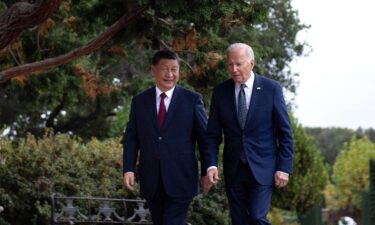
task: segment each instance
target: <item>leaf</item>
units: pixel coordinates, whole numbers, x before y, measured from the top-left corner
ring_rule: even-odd
[[[106,50],[109,54],[110,53],[121,56],[126,56],[126,49],[120,46],[112,46]]]
[[[45,21],[40,25],[39,25],[38,29],[38,33],[42,35],[42,36],[46,36],[49,32],[49,30],[55,26],[55,21],[50,18],[49,18]]]
[[[192,27],[189,32],[186,36],[185,40],[186,44],[185,49],[189,51],[193,51],[197,50],[196,42],[195,38],[196,34],[196,31],[194,27]]]
[[[70,17],[63,20],[63,22],[69,26],[70,27],[74,29],[78,28],[77,27],[76,23],[75,23],[77,19],[78,18],[74,16],[70,16]]]
[[[91,74],[87,71],[85,70],[81,64],[76,64],[74,67],[74,73],[77,75],[82,76],[82,84],[83,88],[88,96],[90,96],[93,101],[95,100],[98,94],[97,80],[96,76]]]
[[[71,12],[72,10],[72,4],[71,0],[67,0],[69,1],[64,1],[62,4],[63,7],[62,8],[67,12]]]
[[[223,56],[219,53],[215,51],[210,51],[209,53],[208,51],[209,61],[209,65],[211,70],[215,70],[220,62],[223,58]]]
[[[185,38],[183,37],[177,37],[173,40],[172,45],[173,49],[176,51],[182,51],[184,50],[186,45],[185,40]]]

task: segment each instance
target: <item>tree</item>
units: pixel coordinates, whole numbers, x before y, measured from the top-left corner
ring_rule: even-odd
[[[181,0],[153,1],[137,0],[127,1],[111,0],[107,1],[91,0],[82,1],[66,0],[61,3],[60,9],[41,24],[31,29],[27,29],[5,49],[0,51],[0,73],[19,69],[24,74],[29,62],[39,64],[51,60],[64,64],[50,68],[41,66],[31,74],[20,75],[0,84],[0,114],[1,120],[0,125],[9,127],[11,136],[23,136],[28,132],[41,136],[47,126],[61,132],[72,132],[84,138],[96,137],[103,138],[116,134],[110,131],[120,106],[129,104],[127,98],[140,91],[131,86],[135,83],[140,83],[142,88],[150,84],[145,78],[149,76],[149,63],[152,53],[161,48],[172,48],[178,52],[183,60],[181,82],[205,94],[208,100],[211,87],[227,77],[224,61],[225,50],[229,43],[236,41],[246,42],[253,46],[256,53],[257,72],[280,81],[287,90],[294,92],[296,85],[294,79],[295,75],[287,66],[295,56],[302,54],[304,45],[296,41],[297,32],[307,27],[298,20],[297,12],[292,9],[290,1],[268,0],[261,2],[254,1],[215,0],[193,1]],[[123,30],[117,29],[115,35],[96,46],[103,46],[95,51],[90,48],[89,54],[78,58],[76,52],[102,34],[124,15],[135,15],[131,21]],[[74,56],[70,62],[58,58],[70,53]],[[7,1],[0,9],[6,10],[14,1]],[[185,13],[188,8],[190,13]]]
[[[292,124],[295,150],[293,172],[290,178],[288,185],[284,188],[276,191],[273,197],[273,205],[282,209],[293,211],[296,211],[299,216],[303,215],[310,209],[315,206],[322,204],[322,197],[323,191],[328,181],[328,167],[323,162],[323,157],[314,143],[313,138],[304,131],[303,127],[299,124],[295,118],[292,118]]]
[[[67,53],[62,55],[37,62],[21,65],[14,68],[6,69],[0,73],[0,82],[4,82],[11,78],[19,76],[26,76],[31,73],[36,72],[40,70],[45,70],[49,68],[58,66],[64,64],[73,60],[81,56],[91,53],[95,50],[100,47],[106,42],[114,35],[118,32],[136,19],[147,9],[143,7],[136,10],[131,14],[127,16],[122,17],[111,26],[103,33],[98,36],[97,38],[86,45],[79,48],[73,50]],[[4,36],[4,45],[7,41],[9,44],[12,40],[12,37],[9,38],[8,30],[13,30],[9,28],[2,30],[2,36]],[[18,31],[14,35],[18,36]],[[10,13],[14,10],[9,10],[11,11],[6,13]]]
[[[347,128],[340,128],[336,127],[328,128],[310,128],[308,127],[304,129],[308,134],[314,137],[314,142],[317,146],[323,155],[325,159],[325,161],[329,163],[332,167],[342,147],[346,142],[350,141],[350,139],[355,133],[355,131]]]
[[[338,157],[333,167],[332,184],[328,186],[325,194],[328,205],[334,208],[348,209],[354,211],[360,211],[362,191],[363,191],[369,188],[369,159],[375,159],[375,144],[370,141],[367,137],[360,138],[358,139],[353,136],[349,143],[345,144]]]

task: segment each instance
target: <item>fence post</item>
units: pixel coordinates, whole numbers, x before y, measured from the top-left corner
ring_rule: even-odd
[[[370,220],[370,212],[371,212],[369,208],[369,190],[368,192],[367,190],[362,192],[362,221],[363,225],[371,225]]]
[[[375,223],[375,182],[375,160],[373,159],[371,160],[370,161],[370,185],[368,195],[367,215],[368,219],[369,225],[374,225]]]
[[[319,205],[317,205],[312,208],[303,215],[299,215],[299,220],[301,225],[323,225],[322,218],[322,207]]]

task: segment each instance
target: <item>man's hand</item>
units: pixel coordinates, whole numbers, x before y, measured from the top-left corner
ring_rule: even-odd
[[[207,174],[208,179],[211,184],[217,184],[220,179],[219,176],[219,172],[217,168],[215,167],[208,169]]]
[[[274,174],[275,183],[275,187],[277,188],[281,188],[286,186],[288,182],[289,178],[288,174],[285,173],[280,171],[276,171],[275,176]]]
[[[134,190],[134,172],[127,172],[125,173],[124,174],[124,180],[123,178],[125,189],[131,192],[135,191]]]
[[[205,176],[201,176],[200,183],[201,186],[201,190],[203,194],[207,194],[213,185],[210,181],[207,175]]]

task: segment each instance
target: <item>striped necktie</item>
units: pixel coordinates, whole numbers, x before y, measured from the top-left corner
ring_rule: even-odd
[[[238,102],[237,106],[238,108],[237,110],[239,123],[242,129],[244,129],[245,124],[247,115],[246,100],[245,92],[244,89],[246,86],[245,84],[241,84],[240,89],[238,96]]]

